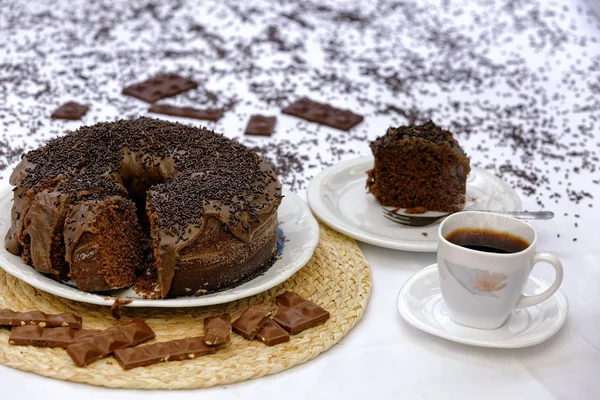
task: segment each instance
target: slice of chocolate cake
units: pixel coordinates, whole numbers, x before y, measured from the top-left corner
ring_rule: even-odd
[[[386,134],[370,143],[374,158],[374,168],[368,171],[367,188],[382,205],[410,209],[450,212],[460,211],[464,208],[466,195],[466,178],[471,169],[469,159],[450,131],[444,130],[430,121],[422,125],[404,126],[396,128],[389,128]]]
[[[134,281],[137,271],[143,268],[144,252],[149,252],[149,245],[145,244],[146,238],[138,222],[135,204],[130,200],[115,196],[108,199],[84,201],[72,207],[66,219],[64,233],[66,249],[66,260],[70,266],[70,278],[82,291],[95,292],[122,288],[131,286]]]

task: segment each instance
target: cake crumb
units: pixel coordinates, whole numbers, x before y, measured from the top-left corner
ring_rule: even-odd
[[[131,299],[126,299],[116,297],[113,304],[111,307],[111,313],[114,319],[119,320],[121,320],[120,319],[122,315],[122,311],[123,307],[133,302],[133,300]]]

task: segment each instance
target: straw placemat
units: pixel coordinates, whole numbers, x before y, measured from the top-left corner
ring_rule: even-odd
[[[0,327],[0,364],[58,379],[111,387],[149,389],[199,388],[242,381],[276,373],[313,359],[339,341],[361,319],[370,293],[371,281],[369,267],[356,243],[351,239],[321,224],[320,241],[313,256],[307,265],[285,282],[270,290],[259,295],[221,305],[199,308],[171,309],[150,309],[124,308],[122,320],[138,317],[144,318],[156,333],[156,341],[164,341],[192,336],[202,335],[203,319],[207,316],[230,312],[234,320],[252,305],[275,305],[274,297],[286,290],[293,291],[316,302],[330,312],[331,318],[324,324],[293,336],[290,342],[270,347],[258,341],[248,341],[232,333],[232,343],[214,354],[191,360],[170,362],[124,371],[111,356],[83,368],[76,367],[63,349],[49,349],[26,346],[13,346],[8,344],[9,330]],[[0,270],[0,307],[21,311],[37,309],[50,313],[72,312],[83,317],[85,329],[104,329],[115,324],[108,307],[95,306],[63,299],[40,291]]]

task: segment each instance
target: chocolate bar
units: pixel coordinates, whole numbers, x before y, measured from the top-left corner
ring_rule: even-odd
[[[204,120],[217,121],[224,115],[224,110],[220,109],[208,109],[202,110],[189,107],[179,107],[163,104],[153,104],[148,111],[150,112],[167,115]]]
[[[73,329],[69,327],[62,327],[46,328],[35,325],[26,325],[24,326],[14,326],[11,331],[9,341],[10,345],[27,345],[39,347],[61,348],[65,348],[69,345],[77,341],[97,334],[100,330],[85,330]]]
[[[114,351],[114,357],[123,369],[127,370],[138,367],[145,366],[162,362],[191,359],[216,352],[216,348],[206,345],[204,337],[193,337],[151,344],[134,348],[127,348]]]
[[[271,136],[276,123],[276,117],[267,117],[259,115],[252,115],[249,121],[245,130],[245,134],[248,135]]]
[[[0,326],[36,325],[43,327],[69,327],[75,329],[81,329],[82,325],[82,318],[76,315],[69,313],[54,315],[47,314],[40,311],[20,312],[16,312],[9,309],[0,309]]]
[[[264,343],[268,346],[272,346],[289,341],[290,337],[289,333],[285,331],[282,327],[273,320],[269,320],[256,334],[256,338]]]
[[[302,98],[281,111],[282,113],[294,116],[308,121],[317,123],[341,130],[347,131],[363,121],[363,117],[348,110],[339,109],[326,104],[315,102],[307,98]]]
[[[282,328],[292,335],[294,335],[324,322],[330,318],[330,313],[311,301],[307,300],[292,292],[287,291],[276,297],[279,308],[277,314],[274,319]]]
[[[260,328],[271,319],[276,310],[275,306],[268,309],[266,309],[260,306],[252,306],[240,317],[232,323],[232,330],[239,334],[248,340],[252,340]]]
[[[154,338],[155,334],[149,326],[142,320],[136,320],[126,324],[109,328],[102,331],[88,338],[79,340],[67,347],[67,352],[77,366],[82,367],[87,365],[101,358],[108,356],[116,350],[137,345],[146,341]]]
[[[204,339],[206,344],[213,346],[230,343],[230,336],[232,329],[230,314],[223,314],[221,315],[205,318],[204,323]]]
[[[90,107],[73,102],[67,102],[56,110],[51,116],[51,118],[56,119],[77,120],[87,113]]]
[[[196,82],[190,79],[174,74],[162,74],[146,80],[146,81],[129,86],[123,89],[122,93],[150,103],[185,92],[198,86]]]

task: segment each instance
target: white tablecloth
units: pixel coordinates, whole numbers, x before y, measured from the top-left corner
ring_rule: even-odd
[[[233,385],[201,390],[175,392],[114,390],[58,381],[0,366],[0,399],[17,398],[63,399],[68,398],[136,399],[171,398],[249,399],[258,397],[296,399],[418,399],[458,398],[463,399],[600,399],[600,247],[598,239],[600,186],[591,182],[600,175],[597,170],[583,170],[565,177],[552,167],[571,168],[568,161],[554,161],[534,156],[534,162],[523,164],[519,154],[497,140],[485,141],[486,151],[477,151],[485,135],[458,135],[475,164],[485,168],[493,159],[498,161],[490,168],[499,173],[498,164],[506,162],[548,170],[549,183],[537,187],[545,206],[558,216],[550,221],[532,222],[539,233],[539,249],[551,252],[561,259],[566,270],[562,288],[569,300],[569,315],[565,326],[547,342],[530,348],[510,350],[476,348],[458,344],[426,334],[404,323],[396,309],[396,297],[401,286],[412,274],[435,262],[435,253],[416,253],[397,251],[360,244],[365,256],[371,265],[373,288],[365,316],[339,344],[310,362],[275,375]],[[533,66],[549,61],[554,69],[546,86],[567,93],[563,104],[597,104],[600,93],[593,92],[592,83],[598,81],[599,72],[576,80],[588,93],[571,97],[572,87],[560,81],[580,56],[582,65],[600,61],[600,21],[589,12],[591,4],[582,2],[565,2],[565,16],[543,14],[548,9],[540,5],[542,19],[548,18],[548,32],[559,26],[566,30],[579,30],[596,39],[584,48],[570,39],[553,55],[545,50],[536,53],[525,45],[519,48],[523,57]],[[336,142],[339,132],[323,127],[316,133],[305,133],[310,124],[298,126],[292,117],[280,116],[275,139],[297,144],[297,151],[308,154],[311,164],[318,156],[329,162],[370,154],[367,142],[384,133],[388,126],[396,123],[391,117],[364,111],[368,118],[357,131],[366,135],[361,139],[348,139],[347,143]],[[21,117],[42,121],[37,133],[31,133],[32,124],[3,127],[3,136],[11,143],[22,143],[25,149],[33,148],[56,132],[120,115],[104,97],[95,102],[87,89],[82,89],[93,110],[82,122],[49,122],[46,114],[61,102],[76,97],[72,91],[59,99],[41,97],[43,111]],[[250,103],[237,106],[235,115],[228,115],[213,127],[231,137],[239,137],[248,115],[258,111],[277,115],[279,108],[276,104],[258,107]],[[597,124],[583,147],[598,154],[600,141],[597,109],[586,114],[568,113],[562,115],[551,101],[549,106],[558,118],[573,118],[573,124]],[[122,24],[111,33],[123,36],[125,44],[110,41],[108,46],[127,47],[129,41],[143,47],[156,32],[138,38],[127,36]],[[47,28],[24,25],[21,29],[9,31],[3,39],[26,41],[26,37]],[[35,107],[35,100],[4,93],[6,108]],[[451,101],[448,93],[441,92],[416,103],[424,108]],[[585,190],[594,197],[577,203],[569,200],[565,190],[567,183],[576,191]],[[49,56],[40,65],[41,70],[56,71],[56,64],[69,66],[69,62]],[[307,180],[324,167],[316,161],[314,166],[294,174]],[[14,49],[0,56],[7,63],[18,62],[24,51]],[[553,273],[549,266],[538,266],[533,274],[552,281]],[[535,195],[526,197],[520,188],[525,209],[540,208]],[[357,111],[356,94],[335,98]],[[133,69],[122,80],[130,83],[149,74]],[[158,66],[148,67],[153,71],[183,64],[161,59]],[[393,102],[399,98],[389,91],[379,95],[375,91],[369,95]],[[130,113],[144,114],[144,106],[132,99],[127,99],[134,109]],[[299,142],[305,137],[318,139],[318,144],[310,147]],[[490,92],[480,96],[494,103],[502,101]],[[491,49],[488,57],[502,57],[501,47]],[[525,28],[520,37],[526,43],[529,35],[539,36]],[[556,203],[547,195],[555,191],[563,193]],[[466,12],[459,15],[468,16],[471,4],[465,1],[461,6]],[[512,176],[506,179],[515,186],[524,181]],[[294,187],[304,197],[306,184]],[[550,9],[560,12],[562,5],[551,3]],[[296,94],[311,94],[305,87],[297,90]],[[293,37],[295,24],[290,22],[288,33]],[[347,151],[339,156],[332,155],[340,147]],[[206,18],[203,13],[190,13],[199,19]],[[121,84],[114,81],[116,98]],[[73,8],[76,14],[86,7],[81,5]],[[559,127],[550,127],[551,134],[558,134]],[[0,75],[10,70],[0,65]],[[446,14],[449,2],[441,2]],[[515,2],[518,9],[528,2]],[[503,11],[495,9],[500,20]],[[26,57],[36,60],[33,52]],[[34,10],[45,8],[32,4]],[[13,10],[8,15],[22,15]],[[211,81],[214,89],[219,82]],[[61,54],[70,51],[62,47]]]

